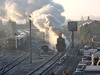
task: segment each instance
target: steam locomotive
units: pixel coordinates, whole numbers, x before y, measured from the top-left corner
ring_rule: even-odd
[[[10,49],[14,49],[19,48],[24,45],[25,41],[26,42],[28,38],[28,33],[26,32],[21,32],[19,35],[11,37],[11,38],[6,39],[6,47]]]

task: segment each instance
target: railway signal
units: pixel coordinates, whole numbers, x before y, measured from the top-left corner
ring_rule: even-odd
[[[77,31],[77,22],[75,21],[72,21],[68,22],[68,30],[72,32],[72,48],[74,48],[74,31]]]

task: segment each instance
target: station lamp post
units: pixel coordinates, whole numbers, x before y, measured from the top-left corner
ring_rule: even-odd
[[[30,45],[29,43],[30,47],[30,64],[32,64],[32,45],[31,34],[31,19],[30,19],[29,18],[29,22],[30,30]],[[31,18],[31,15],[30,17]]]

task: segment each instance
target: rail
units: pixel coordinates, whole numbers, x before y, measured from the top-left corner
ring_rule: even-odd
[[[50,59],[39,67],[35,70],[28,73],[27,75],[45,75],[46,73],[47,72],[54,66],[57,61],[59,61],[62,56],[68,51],[69,47],[63,52],[62,53],[58,53],[55,55]]]
[[[26,59],[28,58],[29,54],[29,49],[28,51],[26,47],[26,51],[25,49],[26,52],[16,59],[3,67],[0,71],[1,71],[1,75],[4,75],[17,66],[21,63]]]

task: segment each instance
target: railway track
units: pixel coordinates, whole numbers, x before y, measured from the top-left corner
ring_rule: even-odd
[[[66,53],[69,48],[67,48],[64,52],[60,53],[58,53],[55,55],[49,60],[40,66],[35,70],[28,73],[27,75],[45,75],[47,71],[51,69],[51,67],[55,65],[55,63],[59,61],[61,57],[63,57],[65,53]]]
[[[0,74],[4,75],[14,68],[16,68],[16,66],[17,66],[21,63],[26,59],[29,57],[29,52],[26,53],[22,56],[18,58],[12,62],[4,66],[4,70],[5,69],[3,73]]]
[[[8,75],[6,74],[12,71],[10,70],[13,70],[15,68],[26,59],[29,57],[29,50],[27,50],[28,48],[28,46],[24,47],[27,49],[25,50],[26,52],[22,55],[13,61],[4,66],[0,71],[1,72],[0,75]]]
[[[7,56],[0,56],[0,71],[4,68],[2,67],[6,65],[6,60]]]
[[[0,61],[1,61],[7,58],[9,56],[0,56]]]
[[[5,56],[1,55],[3,56],[0,56],[0,60],[1,59]]]

